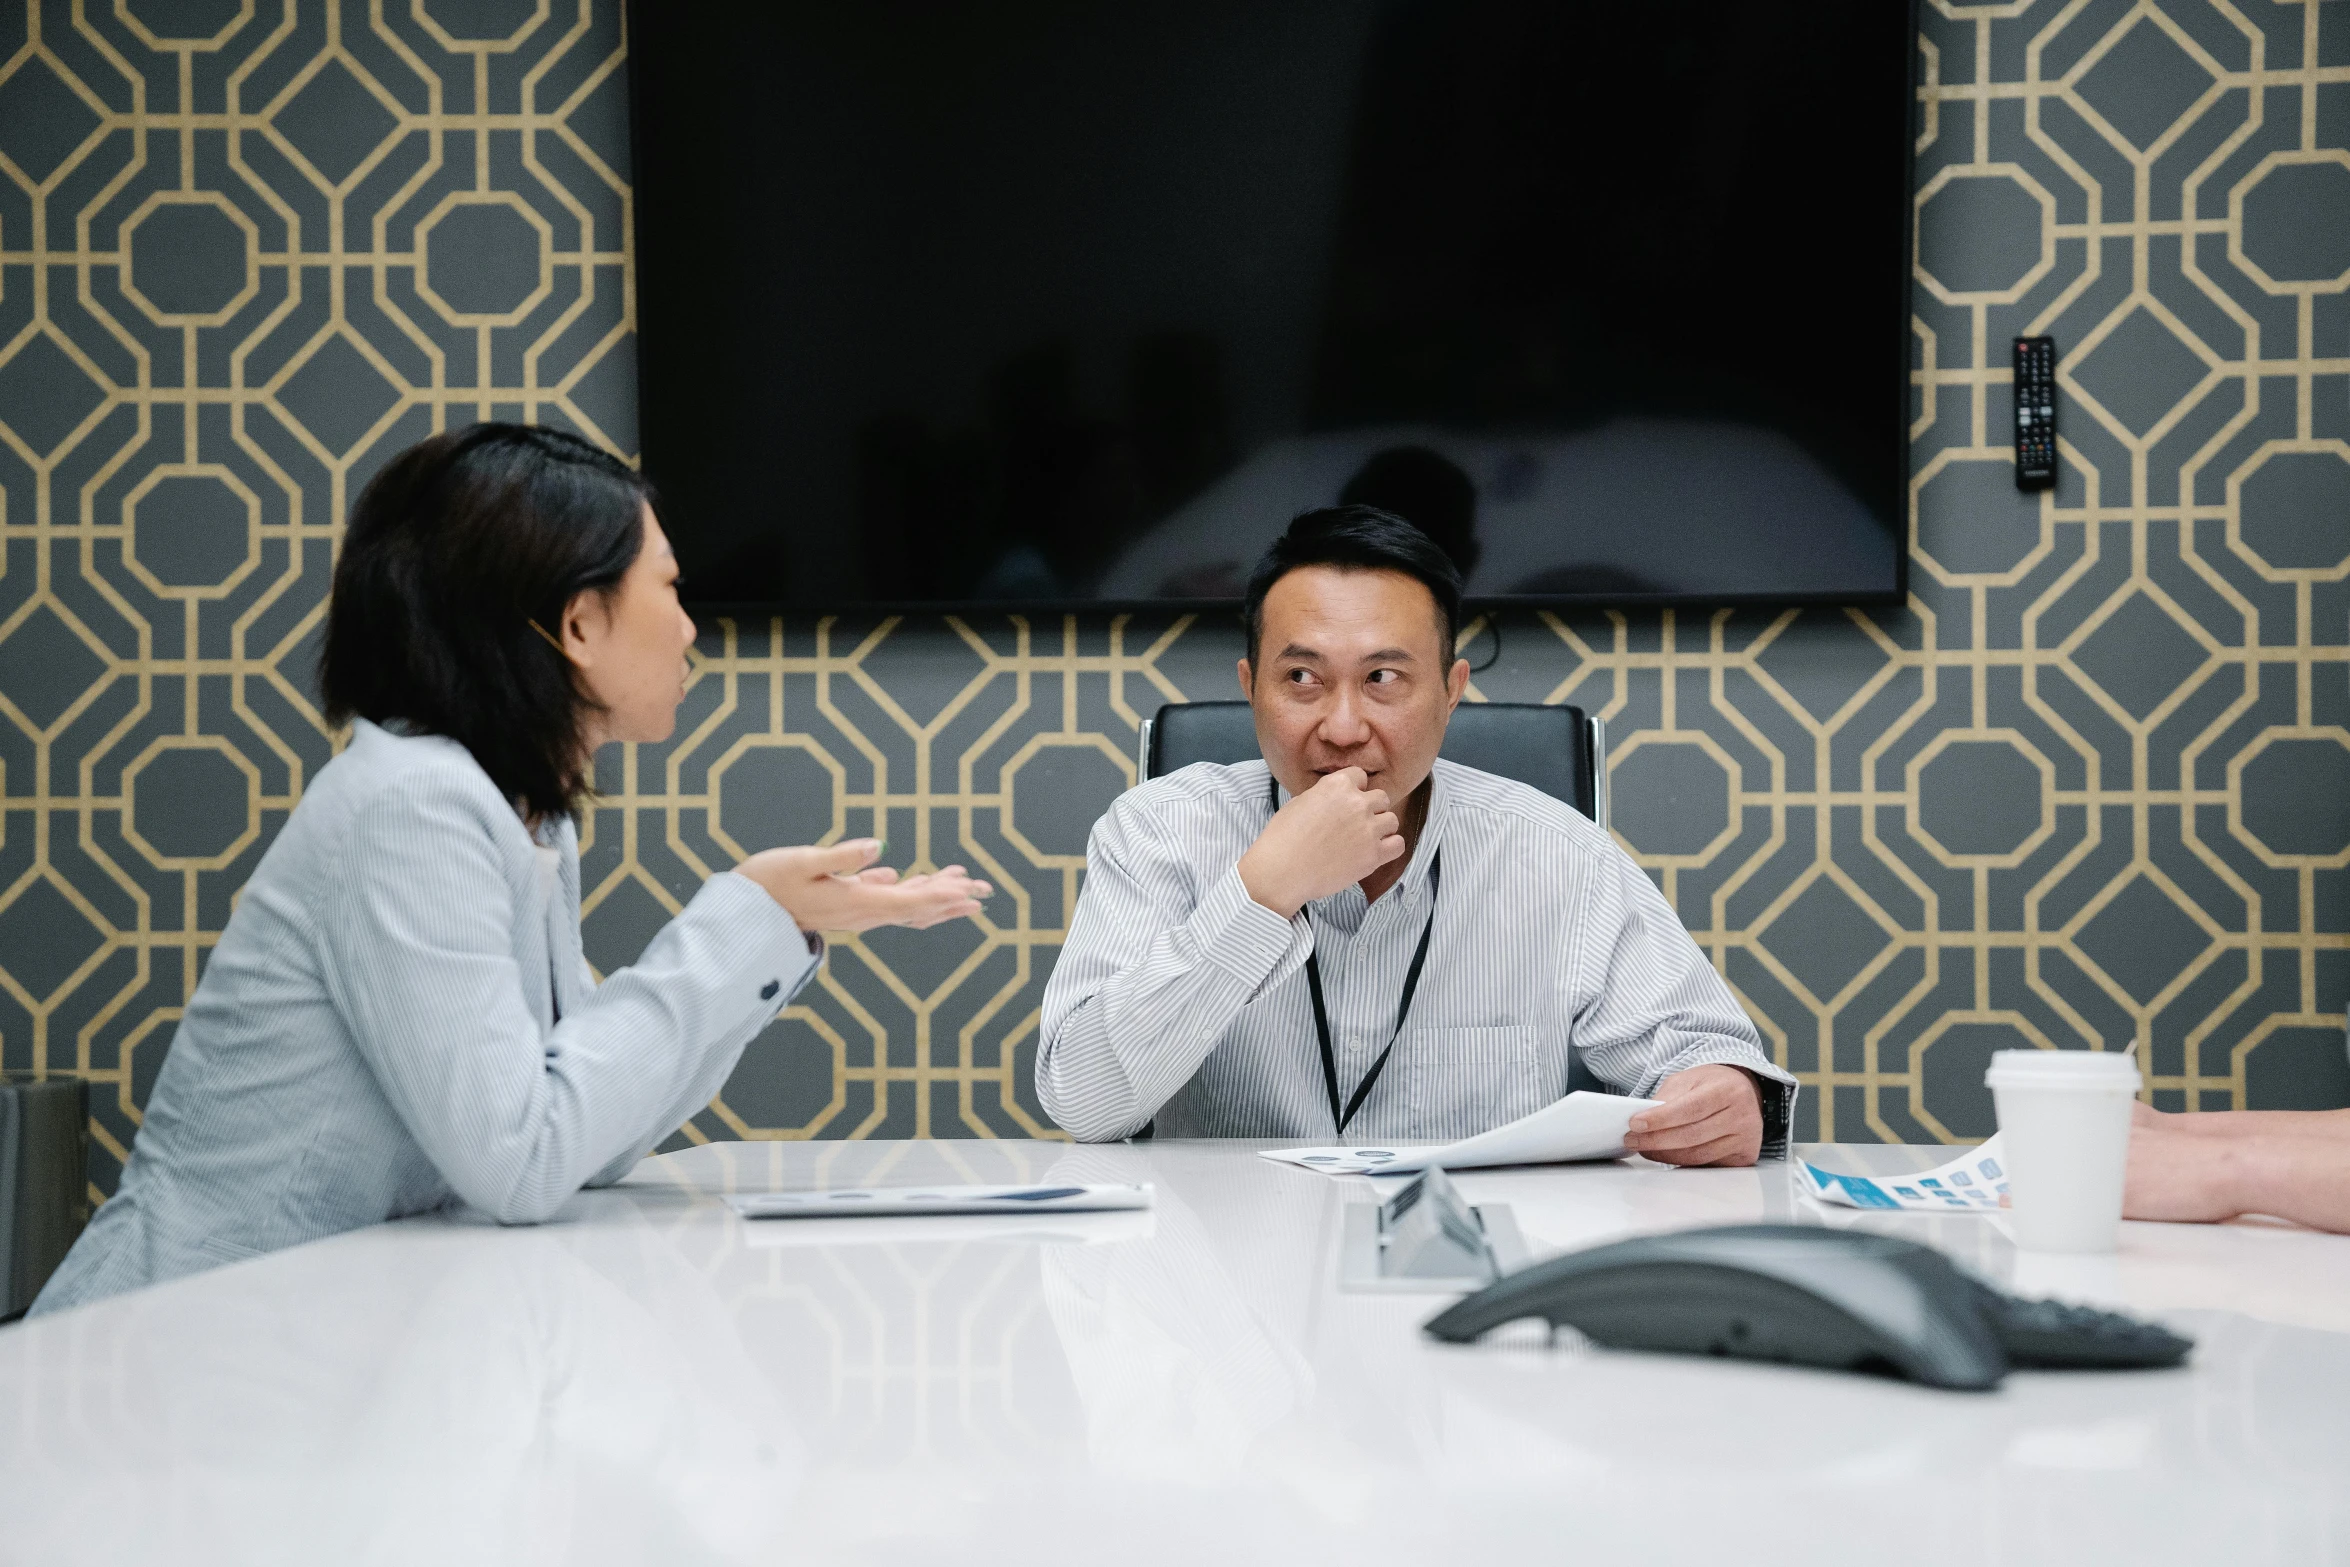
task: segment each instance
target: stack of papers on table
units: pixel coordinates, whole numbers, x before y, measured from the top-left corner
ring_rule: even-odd
[[[1639,1110],[1657,1104],[1657,1100],[1578,1091],[1518,1120],[1466,1139],[1435,1147],[1387,1148],[1373,1146],[1296,1148],[1262,1151],[1264,1157],[1334,1174],[1414,1173],[1436,1165],[1448,1170],[1507,1165],[1615,1159],[1624,1155],[1629,1121]]]

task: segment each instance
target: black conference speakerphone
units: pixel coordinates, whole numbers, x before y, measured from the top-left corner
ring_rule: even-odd
[[[1764,1224],[1720,1227],[1629,1239],[1550,1259],[1501,1278],[1427,1321],[1423,1331],[1440,1340],[1465,1343],[1507,1322],[1533,1317],[1573,1329],[1609,1348],[1718,1356],[1883,1373],[1950,1390],[1996,1388],[2012,1367],[2119,1370],[2176,1366],[2193,1343],[2156,1323],[2077,1306],[2013,1298],[1973,1278],[1935,1249],[1899,1237],[1802,1225]]]
[[[2036,491],[2054,488],[2057,474],[2056,422],[2056,349],[2051,336],[2016,337],[2013,350],[2015,483],[2020,491]]]

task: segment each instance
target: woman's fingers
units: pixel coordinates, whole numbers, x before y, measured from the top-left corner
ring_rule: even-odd
[[[957,868],[951,873],[941,872],[931,888],[935,901],[926,913],[925,926],[977,915],[981,910],[981,901],[993,890],[985,883],[971,880]]]
[[[921,930],[953,919],[969,917],[980,912],[980,902],[992,889],[961,874],[942,871],[904,877],[888,883],[862,877],[854,884],[853,907],[842,928],[867,929],[888,924]]]
[[[909,905],[929,909],[967,907],[975,912],[979,902],[993,891],[985,883],[975,882],[966,877],[948,875],[942,872],[917,885],[901,884],[897,891],[904,895]]]
[[[993,892],[989,884],[972,880],[960,867],[902,876],[895,868],[874,866],[855,871],[837,870],[836,850],[769,851],[801,855],[813,874],[786,903],[804,928],[857,932],[887,925],[922,928],[979,913],[980,901]]]
[[[993,889],[986,883],[971,879],[961,866],[907,876],[892,868],[871,863],[882,847],[878,840],[868,838],[825,847],[793,846],[762,851],[745,859],[736,870],[762,887],[805,931],[862,931],[882,925],[926,926],[975,914]]]
[[[940,896],[957,896],[981,901],[992,894],[993,888],[989,883],[972,879],[960,866],[951,866],[934,872],[905,878],[900,885],[908,887],[921,886]]]
[[[815,857],[821,871],[836,874],[854,874],[862,870],[880,853],[880,840],[868,838],[848,841],[825,848],[808,851]]]

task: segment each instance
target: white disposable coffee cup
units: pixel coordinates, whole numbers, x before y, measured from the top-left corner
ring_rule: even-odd
[[[2138,1066],[2128,1053],[2081,1050],[2014,1050],[1995,1053],[1985,1078],[1996,1104],[2014,1233],[2019,1248],[2049,1252],[2111,1252],[2117,1247],[2133,1100],[2142,1083]]]

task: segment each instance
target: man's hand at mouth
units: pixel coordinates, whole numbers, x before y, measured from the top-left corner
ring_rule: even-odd
[[[1346,767],[1328,773],[1281,808],[1238,863],[1239,875],[1253,900],[1285,918],[1293,918],[1300,908],[1362,880],[1407,851],[1399,817],[1385,790],[1370,786],[1368,775],[1360,767]]]

